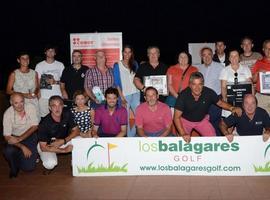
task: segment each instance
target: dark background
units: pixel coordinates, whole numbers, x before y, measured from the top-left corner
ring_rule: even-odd
[[[135,48],[136,59],[139,61],[146,59],[146,48],[150,45],[156,45],[160,47],[161,51],[161,60],[169,65],[175,63],[178,50],[187,49],[188,42],[213,42],[221,39],[226,41],[228,49],[236,48],[240,49],[240,39],[247,35],[253,38],[255,45],[254,50],[261,51],[262,42],[266,39],[270,38],[270,16],[269,18],[270,9],[268,1],[190,1],[179,1],[163,0],[160,2],[156,0],[128,0],[124,1],[110,0],[76,0],[72,1],[56,0],[17,1],[12,0],[2,3],[0,15],[1,29],[0,89],[4,89],[10,72],[17,67],[16,62],[16,55],[19,51],[26,50],[30,51],[32,67],[43,58],[43,51],[44,47],[48,42],[57,45],[59,49],[57,59],[61,61],[66,65],[69,64],[69,54],[70,50],[69,41],[69,33],[113,32],[123,32],[123,43],[131,44]]]

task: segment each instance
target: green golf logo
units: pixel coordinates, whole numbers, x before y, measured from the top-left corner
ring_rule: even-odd
[[[115,148],[117,148],[117,145],[111,143],[107,143],[107,162],[108,160],[107,166],[102,164],[96,165],[96,167],[94,162],[95,158],[95,151],[105,151],[106,149],[105,147],[97,143],[97,141],[95,141],[95,144],[91,145],[88,150],[86,154],[87,161],[90,160],[90,164],[89,165],[85,167],[81,167],[77,166],[78,172],[79,173],[89,173],[108,172],[127,172],[128,168],[127,167],[128,163],[126,163],[122,166],[120,166],[116,165],[113,161],[111,164],[111,158],[110,151]]]
[[[257,166],[253,165],[254,167],[255,172],[270,172],[270,161],[267,162],[263,165],[265,166]],[[267,153],[270,147],[270,143],[266,148],[264,152],[264,157],[266,160]]]

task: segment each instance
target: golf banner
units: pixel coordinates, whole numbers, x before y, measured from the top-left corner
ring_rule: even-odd
[[[82,60],[82,64],[88,66],[88,67],[92,67],[96,65],[95,59],[95,55],[98,50],[105,52],[106,58],[106,65],[110,67],[112,67],[114,63],[120,60],[121,59],[122,43],[122,33],[120,32],[116,32],[114,33],[71,33],[70,36],[71,63],[72,61],[72,54],[73,50],[79,50],[81,51],[83,56]]]
[[[262,142],[262,136],[236,136],[230,144],[225,137],[192,137],[191,143],[187,143],[179,137],[143,138],[139,137],[129,138],[80,138],[72,140],[73,147],[72,156],[73,176],[114,176],[147,175],[192,175],[215,176],[270,176],[270,141]]]

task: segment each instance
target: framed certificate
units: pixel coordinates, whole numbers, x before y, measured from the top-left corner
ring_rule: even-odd
[[[261,72],[259,73],[260,79],[260,91],[261,93],[265,93],[270,94],[270,71],[268,72]]]
[[[163,95],[166,96],[168,95],[167,80],[167,76],[165,75],[154,75],[152,76],[145,76],[144,79],[144,85],[147,87],[151,86],[156,88],[158,91],[159,95]]]

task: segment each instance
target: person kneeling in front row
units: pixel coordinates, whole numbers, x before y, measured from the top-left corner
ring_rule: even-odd
[[[244,96],[243,103],[243,113],[240,117],[233,115],[228,116],[228,117],[221,121],[220,126],[221,131],[225,135],[229,142],[232,142],[234,137],[233,133],[230,131],[230,127],[236,127],[236,131],[240,136],[261,135],[263,136],[263,140],[264,142],[268,140],[270,136],[270,118],[268,113],[263,108],[257,107],[257,100],[255,96],[251,94],[249,94]]]
[[[50,112],[42,121],[39,126],[38,131],[39,144],[38,145],[38,151],[44,167],[49,170],[52,170],[57,164],[57,153],[67,153],[72,151],[72,146],[69,141],[77,136],[78,136],[80,132],[78,127],[72,118],[71,114],[68,110],[63,110],[64,104],[63,99],[59,96],[52,96],[49,100],[49,106]]]

